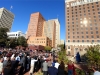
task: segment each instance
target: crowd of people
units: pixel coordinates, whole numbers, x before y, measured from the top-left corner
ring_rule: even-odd
[[[59,64],[58,60],[58,56],[56,54],[48,53],[40,51],[32,50],[19,50],[15,49],[13,50],[0,50],[0,75],[23,75],[27,72],[29,72],[29,75],[34,75],[35,72],[41,71],[43,74],[44,75],[76,75],[75,70],[76,67],[75,66],[73,62],[72,61],[68,61],[70,62],[65,64],[62,60]],[[96,75],[96,73],[97,73],[99,72],[95,71],[95,74]]]
[[[33,75],[35,71],[36,72],[40,71],[43,72],[43,75],[67,75],[67,74],[68,73],[68,75],[71,75],[72,75],[74,67],[72,64],[72,66],[68,65],[69,71],[67,72],[67,71],[65,67],[65,65],[63,61],[60,62],[62,63],[58,63],[58,60],[57,55],[50,53],[48,53],[40,51],[32,50],[34,51],[30,50],[19,50],[13,49],[15,50],[0,50],[0,75],[23,75],[27,72],[29,72],[29,75]]]

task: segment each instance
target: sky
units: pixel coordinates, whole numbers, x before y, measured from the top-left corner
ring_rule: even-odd
[[[31,14],[36,12],[40,12],[45,19],[45,20],[54,19],[58,18],[60,22],[60,38],[65,40],[65,4],[64,0],[0,0],[0,8],[4,7],[5,8],[8,10],[10,10],[10,7],[13,6],[13,9],[12,7],[11,11],[15,16],[14,21],[12,26],[11,31],[19,31],[19,30],[25,33],[27,30],[30,18],[30,16]]]

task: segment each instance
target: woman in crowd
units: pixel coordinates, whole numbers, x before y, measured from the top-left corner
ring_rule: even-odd
[[[58,75],[66,75],[65,66],[64,62],[62,60],[58,68]]]

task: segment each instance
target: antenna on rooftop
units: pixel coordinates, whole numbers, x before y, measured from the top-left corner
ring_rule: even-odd
[[[60,15],[57,15],[57,20],[59,16]]]
[[[13,8],[13,7],[11,4],[10,8],[10,12]]]

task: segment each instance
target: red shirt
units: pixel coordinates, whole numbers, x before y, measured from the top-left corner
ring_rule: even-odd
[[[74,70],[74,65],[73,64],[71,65],[68,64],[68,70]]]

